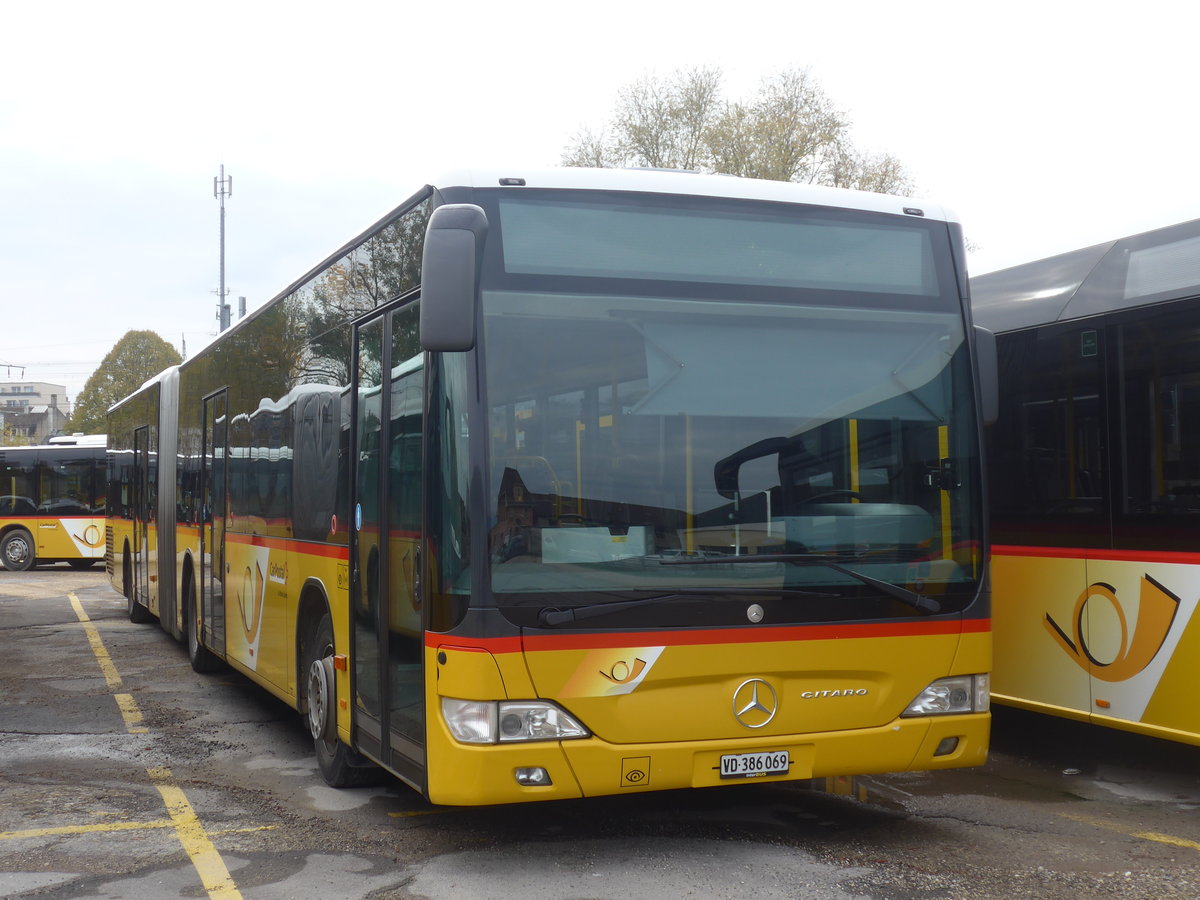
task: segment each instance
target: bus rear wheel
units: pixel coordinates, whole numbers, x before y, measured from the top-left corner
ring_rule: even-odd
[[[359,786],[374,783],[378,780],[380,770],[368,763],[361,761],[357,754],[338,738],[336,724],[336,683],[333,663],[334,647],[331,616],[326,611],[317,623],[305,645],[302,677],[305,688],[305,722],[313,739],[319,768],[324,779],[330,786],[339,788]]]
[[[6,534],[0,542],[0,562],[6,570],[19,572],[28,570],[35,565],[35,553],[33,541],[30,533],[22,528],[16,528]]]
[[[199,613],[194,579],[188,578],[185,596],[184,623],[189,661],[194,672],[205,674],[215,672],[221,668],[223,661],[201,643],[199,631]]]

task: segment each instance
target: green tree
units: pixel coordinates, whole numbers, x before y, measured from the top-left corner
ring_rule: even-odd
[[[153,332],[144,330],[129,330],[114,346],[85,384],[76,401],[73,413],[67,424],[67,432],[104,433],[106,429],[106,412],[109,407],[135,391],[154,375],[171,366],[181,364],[181,356],[172,345]]]
[[[806,69],[788,70],[763,79],[756,94],[748,100],[724,100],[721,96],[721,70],[712,66],[677,71],[667,78],[646,77],[621,89],[609,124],[599,131],[583,128],[561,154],[563,165],[599,167],[635,166],[695,170],[766,179],[819,184],[898,194],[912,194],[915,186],[900,161],[892,155],[865,153],[855,148],[849,138],[850,120],[837,109]]]

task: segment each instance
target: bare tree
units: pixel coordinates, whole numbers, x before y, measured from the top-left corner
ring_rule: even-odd
[[[849,122],[805,69],[788,70],[762,80],[757,93],[747,101],[721,99],[722,73],[715,67],[680,70],[665,78],[645,77],[621,90],[610,124],[600,131],[583,128],[561,154],[564,166],[640,166],[696,170],[767,179],[822,184],[890,193],[911,193],[914,186],[900,161],[890,154],[866,155],[853,148],[848,138]]]
[[[829,185],[888,194],[911,195],[916,191],[915,184],[897,157],[890,154],[863,154],[843,144],[834,155],[831,167]]]
[[[749,103],[729,102],[715,130],[710,132],[709,143],[715,170],[747,177],[814,183],[829,183],[830,151],[837,146],[847,128],[847,121],[804,70],[794,70],[763,80],[756,96]]]
[[[647,77],[621,91],[618,103],[624,113],[618,120],[617,148],[621,157],[638,165],[689,170],[701,168],[707,161],[707,134],[719,110],[718,94],[721,76],[718,69],[683,70],[667,81],[657,81]]]
[[[576,135],[571,144],[563,153],[562,162],[563,166],[590,168],[607,168],[621,166],[623,162],[611,156],[612,148],[604,131],[595,132],[587,128],[582,128]]]
[[[721,73],[716,68],[696,68],[677,72],[665,80],[647,76],[619,90],[617,108],[611,128],[597,131],[585,127],[576,136],[572,144],[563,151],[564,165],[586,165],[602,167],[627,166],[682,169],[699,169],[708,167],[707,133],[722,110],[719,95]]]

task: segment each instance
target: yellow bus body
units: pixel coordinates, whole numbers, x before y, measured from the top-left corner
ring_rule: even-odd
[[[0,518],[0,531],[5,530],[11,525],[20,524],[33,530],[36,541],[37,554],[39,558],[101,560],[104,555],[104,528],[105,520],[103,516],[67,517],[38,516],[20,519]]]
[[[1200,554],[1004,546],[994,548],[992,565],[993,593],[1004,600],[993,611],[996,666],[991,680],[996,702],[1200,746],[1200,709],[1196,706],[1195,687],[1200,670],[1200,616],[1196,616],[1200,586]]]

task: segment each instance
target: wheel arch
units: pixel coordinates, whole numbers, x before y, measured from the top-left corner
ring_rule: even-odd
[[[11,531],[19,529],[32,533],[30,528],[22,522],[18,521],[14,521],[4,526],[0,527],[0,541]]]
[[[332,611],[327,592],[324,585],[318,579],[310,578],[305,583],[301,590],[296,616],[295,645],[295,670],[296,698],[297,708],[302,714],[307,712],[307,699],[305,662],[308,647],[323,616],[329,614],[332,624]],[[333,629],[335,647],[340,653],[343,649],[338,641],[336,625]]]

